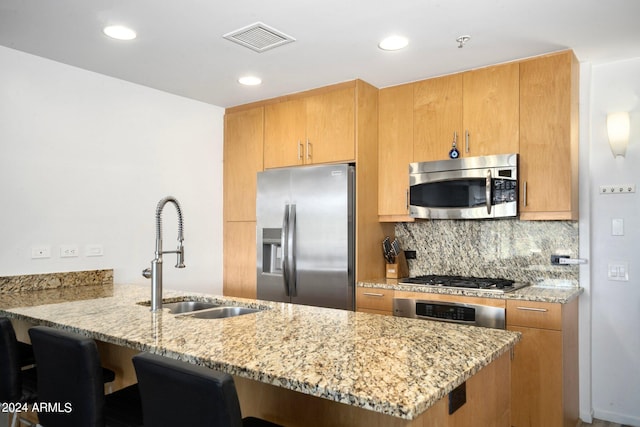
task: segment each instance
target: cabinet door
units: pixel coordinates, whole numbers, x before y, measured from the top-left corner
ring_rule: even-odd
[[[257,172],[263,170],[263,106],[253,109],[229,113],[225,115],[225,128],[223,180],[224,184],[223,198],[224,221],[255,221],[256,209],[255,201]]]
[[[305,104],[303,99],[295,99],[276,103],[265,106],[264,165],[265,169],[298,165],[303,164],[304,160],[305,122]]]
[[[314,95],[305,99],[306,107],[306,130],[305,153],[305,163],[316,163],[350,162],[355,161],[355,91],[352,87]]]
[[[453,75],[426,80],[414,84],[414,124],[413,161],[417,162],[426,161],[443,160],[448,159],[455,133],[457,137],[457,147],[460,153],[463,154],[462,113],[462,73]]]
[[[225,222],[223,241],[223,295],[230,296],[255,299],[257,291],[256,248],[256,222],[252,221],[245,222]]]
[[[463,73],[463,120],[465,133],[462,137],[464,148],[464,156],[478,156],[483,155],[519,153],[519,63],[510,63],[467,72]]]
[[[571,51],[559,54],[525,61],[520,64],[520,108],[521,112],[520,127],[520,215],[521,219],[578,220],[578,214],[578,94],[577,63]]]
[[[515,346],[513,359],[511,367],[511,409],[512,427],[533,427],[538,426],[563,427],[563,394],[562,385],[563,379],[562,360],[562,331],[539,329],[508,325],[508,329],[522,333],[521,341]]]
[[[403,85],[379,90],[378,114],[379,112],[378,127],[378,212],[381,221],[406,221],[411,219],[408,215],[408,164],[413,161],[413,100],[414,90],[413,85]]]

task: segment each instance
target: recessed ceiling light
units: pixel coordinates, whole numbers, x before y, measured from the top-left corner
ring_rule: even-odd
[[[259,77],[253,76],[246,76],[238,78],[238,81],[240,84],[250,86],[261,85],[262,81]]]
[[[408,40],[406,37],[395,35],[386,38],[381,41],[378,46],[381,49],[390,51],[402,49],[408,45]]]
[[[119,40],[131,40],[135,39],[137,35],[136,32],[131,29],[124,26],[118,25],[111,25],[113,26],[108,26],[103,29],[104,34],[112,38]]]

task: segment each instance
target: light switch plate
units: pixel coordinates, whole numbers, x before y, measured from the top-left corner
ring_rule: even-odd
[[[628,262],[621,262],[615,261],[617,262],[610,262],[608,265],[608,279],[614,281],[629,281],[628,268]]]
[[[615,218],[613,219],[612,220],[612,236],[623,236],[624,234],[624,220],[621,218]]]

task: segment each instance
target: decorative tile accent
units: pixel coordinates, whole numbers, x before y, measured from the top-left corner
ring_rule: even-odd
[[[113,284],[113,270],[99,270],[57,273],[38,274],[9,276],[0,277],[0,293],[6,293],[63,288],[82,286],[108,285]]]
[[[579,267],[575,265],[551,266],[550,261],[551,254],[560,254],[578,258],[578,223],[570,221],[524,221],[506,219],[502,220],[433,220],[396,224],[395,233],[403,249],[411,249],[417,251],[417,259],[408,261],[411,276],[426,274],[441,274],[504,278],[518,281],[551,286],[579,286]]]

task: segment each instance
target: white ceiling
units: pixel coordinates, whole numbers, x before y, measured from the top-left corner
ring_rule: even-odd
[[[572,47],[580,61],[599,63],[640,56],[640,0],[252,0],[219,1],[203,0],[0,0],[0,45],[161,90],[223,107],[231,106],[353,79],[360,78],[380,88],[397,84]],[[259,21],[296,38],[296,42],[259,53],[224,39],[222,35]],[[131,42],[113,41],[100,32],[106,24],[125,24],[137,30],[138,38]],[[411,42],[405,50],[394,52],[381,51],[377,46],[380,39],[394,33],[405,35]],[[260,87],[245,87],[237,84],[237,77],[253,73],[264,79]],[[455,40],[458,36],[469,34],[473,38],[460,50]]]

